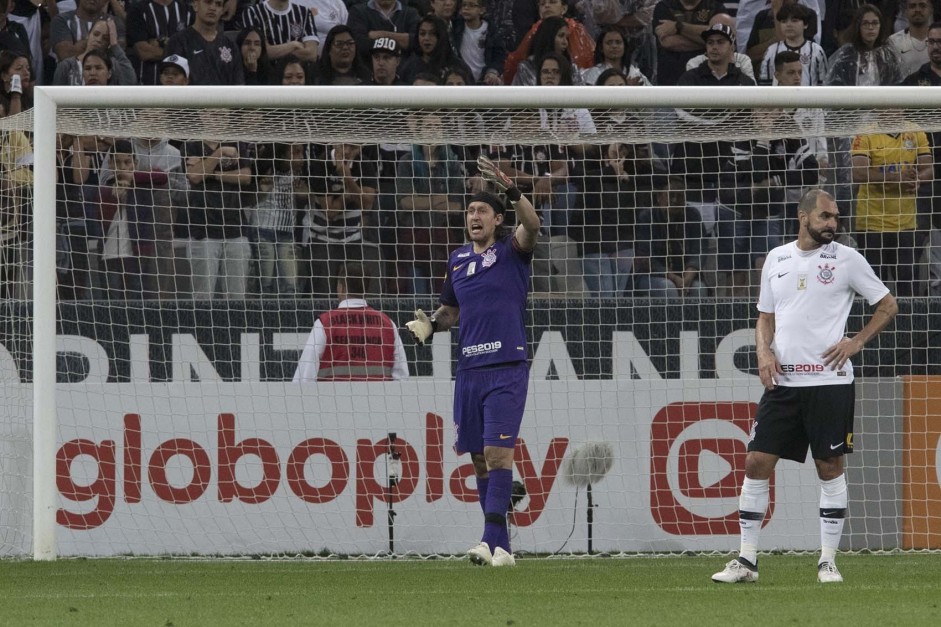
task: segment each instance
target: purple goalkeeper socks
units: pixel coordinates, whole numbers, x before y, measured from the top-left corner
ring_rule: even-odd
[[[485,523],[482,541],[488,544],[493,552],[498,546],[510,553],[509,538],[506,517],[510,502],[512,489],[512,471],[508,469],[498,469],[489,471],[489,480],[487,488],[485,504]]]
[[[483,478],[477,477],[476,482],[481,509],[486,515],[486,501],[489,482],[489,478]]]

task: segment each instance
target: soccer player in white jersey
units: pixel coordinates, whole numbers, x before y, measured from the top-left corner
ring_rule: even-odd
[[[757,551],[759,534],[769,502],[769,480],[780,457],[804,463],[809,445],[820,482],[819,510],[822,548],[816,575],[821,583],[843,582],[835,561],[847,509],[847,487],[843,471],[845,454],[853,451],[854,389],[851,358],[887,326],[898,311],[896,300],[859,252],[834,241],[840,212],[833,197],[818,188],[805,193],[798,206],[799,231],[797,240],[771,250],[763,267],[756,330],[756,348],[760,380],[765,388],[753,423],[739,505],[741,544],[739,555],[711,578],[720,584],[758,581]],[[853,335],[846,335],[846,322],[857,293],[877,308],[862,330]]]

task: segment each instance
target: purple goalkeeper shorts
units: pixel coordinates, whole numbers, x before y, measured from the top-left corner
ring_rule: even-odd
[[[458,371],[456,381],[454,399],[454,421],[456,433],[455,450],[458,454],[469,453],[482,453],[485,446],[512,448],[519,433],[528,391],[529,367],[526,361],[490,367]]]

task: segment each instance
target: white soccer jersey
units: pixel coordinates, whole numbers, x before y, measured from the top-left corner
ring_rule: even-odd
[[[767,50],[764,58],[760,66],[759,74],[762,83],[777,85],[777,81],[774,76],[775,70],[775,57],[780,53],[787,51],[799,53],[802,66],[801,86],[812,86],[823,85],[828,71],[828,59],[822,47],[811,40],[806,40],[803,45],[798,48],[792,48],[782,41],[772,44]]]
[[[889,291],[862,255],[853,249],[834,242],[812,251],[801,251],[795,241],[774,249],[768,254],[762,272],[758,311],[775,315],[772,348],[784,371],[778,378],[778,386],[798,387],[852,383],[854,377],[852,363],[848,360],[841,370],[835,371],[824,366],[823,352],[844,338],[846,323],[856,293],[873,305],[881,300]]]

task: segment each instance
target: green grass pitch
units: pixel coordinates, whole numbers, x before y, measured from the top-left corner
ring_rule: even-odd
[[[761,580],[755,584],[719,585],[708,579],[729,558],[721,556],[642,557],[619,559],[520,559],[515,569],[475,568],[465,560],[283,561],[251,560],[62,560],[50,563],[0,560],[0,625],[145,625],[181,627],[192,625],[502,625],[681,625],[688,627],[711,625],[880,625],[941,625],[941,554],[906,554],[898,555],[845,555],[837,558],[846,583],[818,585],[813,555],[761,555]]]

